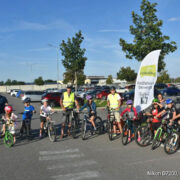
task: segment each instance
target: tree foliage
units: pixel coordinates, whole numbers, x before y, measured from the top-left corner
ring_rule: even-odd
[[[38,77],[38,78],[34,80],[34,83],[37,85],[44,85],[44,82],[42,77]]]
[[[82,35],[81,31],[80,31],[74,35],[76,36],[71,38],[68,38],[67,42],[64,41],[64,39],[60,45],[60,49],[62,53],[62,56],[64,56],[64,58],[62,61],[64,68],[65,66],[66,71],[64,75],[65,79],[63,81],[67,83],[70,82],[74,83],[75,77],[75,72],[77,75],[78,82],[80,82],[82,81],[78,79],[82,79],[84,75],[84,71],[85,63],[87,59],[84,55],[86,50],[83,48],[81,48],[81,45],[84,39],[84,38]]]
[[[174,52],[177,48],[176,42],[172,41],[170,42],[166,42],[170,40],[170,37],[162,34],[161,30],[162,24],[163,26],[163,21],[158,19],[156,15],[157,9],[156,10],[157,3],[151,3],[147,0],[142,0],[142,2],[140,7],[141,13],[142,11],[142,16],[141,16],[137,14],[133,11],[132,13],[133,25],[130,26],[130,32],[134,37],[133,43],[127,43],[124,39],[120,38],[120,46],[122,46],[122,50],[126,53],[126,58],[131,59],[135,58],[138,61],[142,61],[145,56],[149,53],[154,50],[161,49],[161,54],[159,60],[158,70],[159,72],[163,70],[164,70],[165,66],[164,57],[171,52]]]
[[[171,80],[169,74],[168,75],[167,71],[162,71],[159,75],[157,79],[157,83],[167,83],[171,82]]]
[[[109,75],[106,81],[106,84],[113,84],[113,79],[112,75]]]
[[[117,79],[124,80],[129,81],[127,82],[131,81],[135,81],[136,77],[137,77],[137,73],[129,67],[121,67],[120,71],[117,73]]]
[[[9,79],[5,82],[2,81],[3,84],[1,85],[25,85],[25,82],[21,81],[13,80]]]

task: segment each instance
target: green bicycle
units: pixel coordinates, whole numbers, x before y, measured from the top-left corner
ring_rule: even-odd
[[[5,132],[3,140],[4,144],[8,147],[12,147],[14,143],[14,138],[12,134],[10,133],[9,129],[9,125],[10,125],[14,122],[11,120],[9,124],[5,124]]]

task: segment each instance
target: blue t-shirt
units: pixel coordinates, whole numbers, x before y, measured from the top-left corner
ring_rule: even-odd
[[[24,112],[22,116],[22,120],[29,119],[31,120],[33,113],[33,111],[36,109],[31,105],[29,106],[24,108]]]

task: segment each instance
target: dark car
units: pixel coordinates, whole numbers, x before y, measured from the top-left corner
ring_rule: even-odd
[[[129,99],[135,100],[134,99],[135,89],[132,90],[128,92],[123,94],[123,100],[126,101]],[[160,95],[160,91],[158,91],[155,87],[154,89],[154,95],[156,98],[159,93]]]
[[[8,102],[5,96],[0,95],[0,114],[4,113],[4,110],[5,106]]]
[[[175,87],[170,87],[166,88],[160,91],[163,95],[168,96],[166,95],[171,96],[175,96],[180,95],[180,89],[179,89]]]
[[[155,83],[155,88],[159,89],[163,89],[169,87],[165,84],[161,83],[157,83],[156,85]]]

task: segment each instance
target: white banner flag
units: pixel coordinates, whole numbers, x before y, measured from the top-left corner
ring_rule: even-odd
[[[154,97],[154,86],[156,82],[157,78],[158,61],[159,59],[160,51],[162,50],[156,50],[151,52],[143,59],[143,60],[140,67],[136,81],[135,92],[134,102],[134,106],[136,107],[138,112],[139,112],[145,109],[151,105]]]

